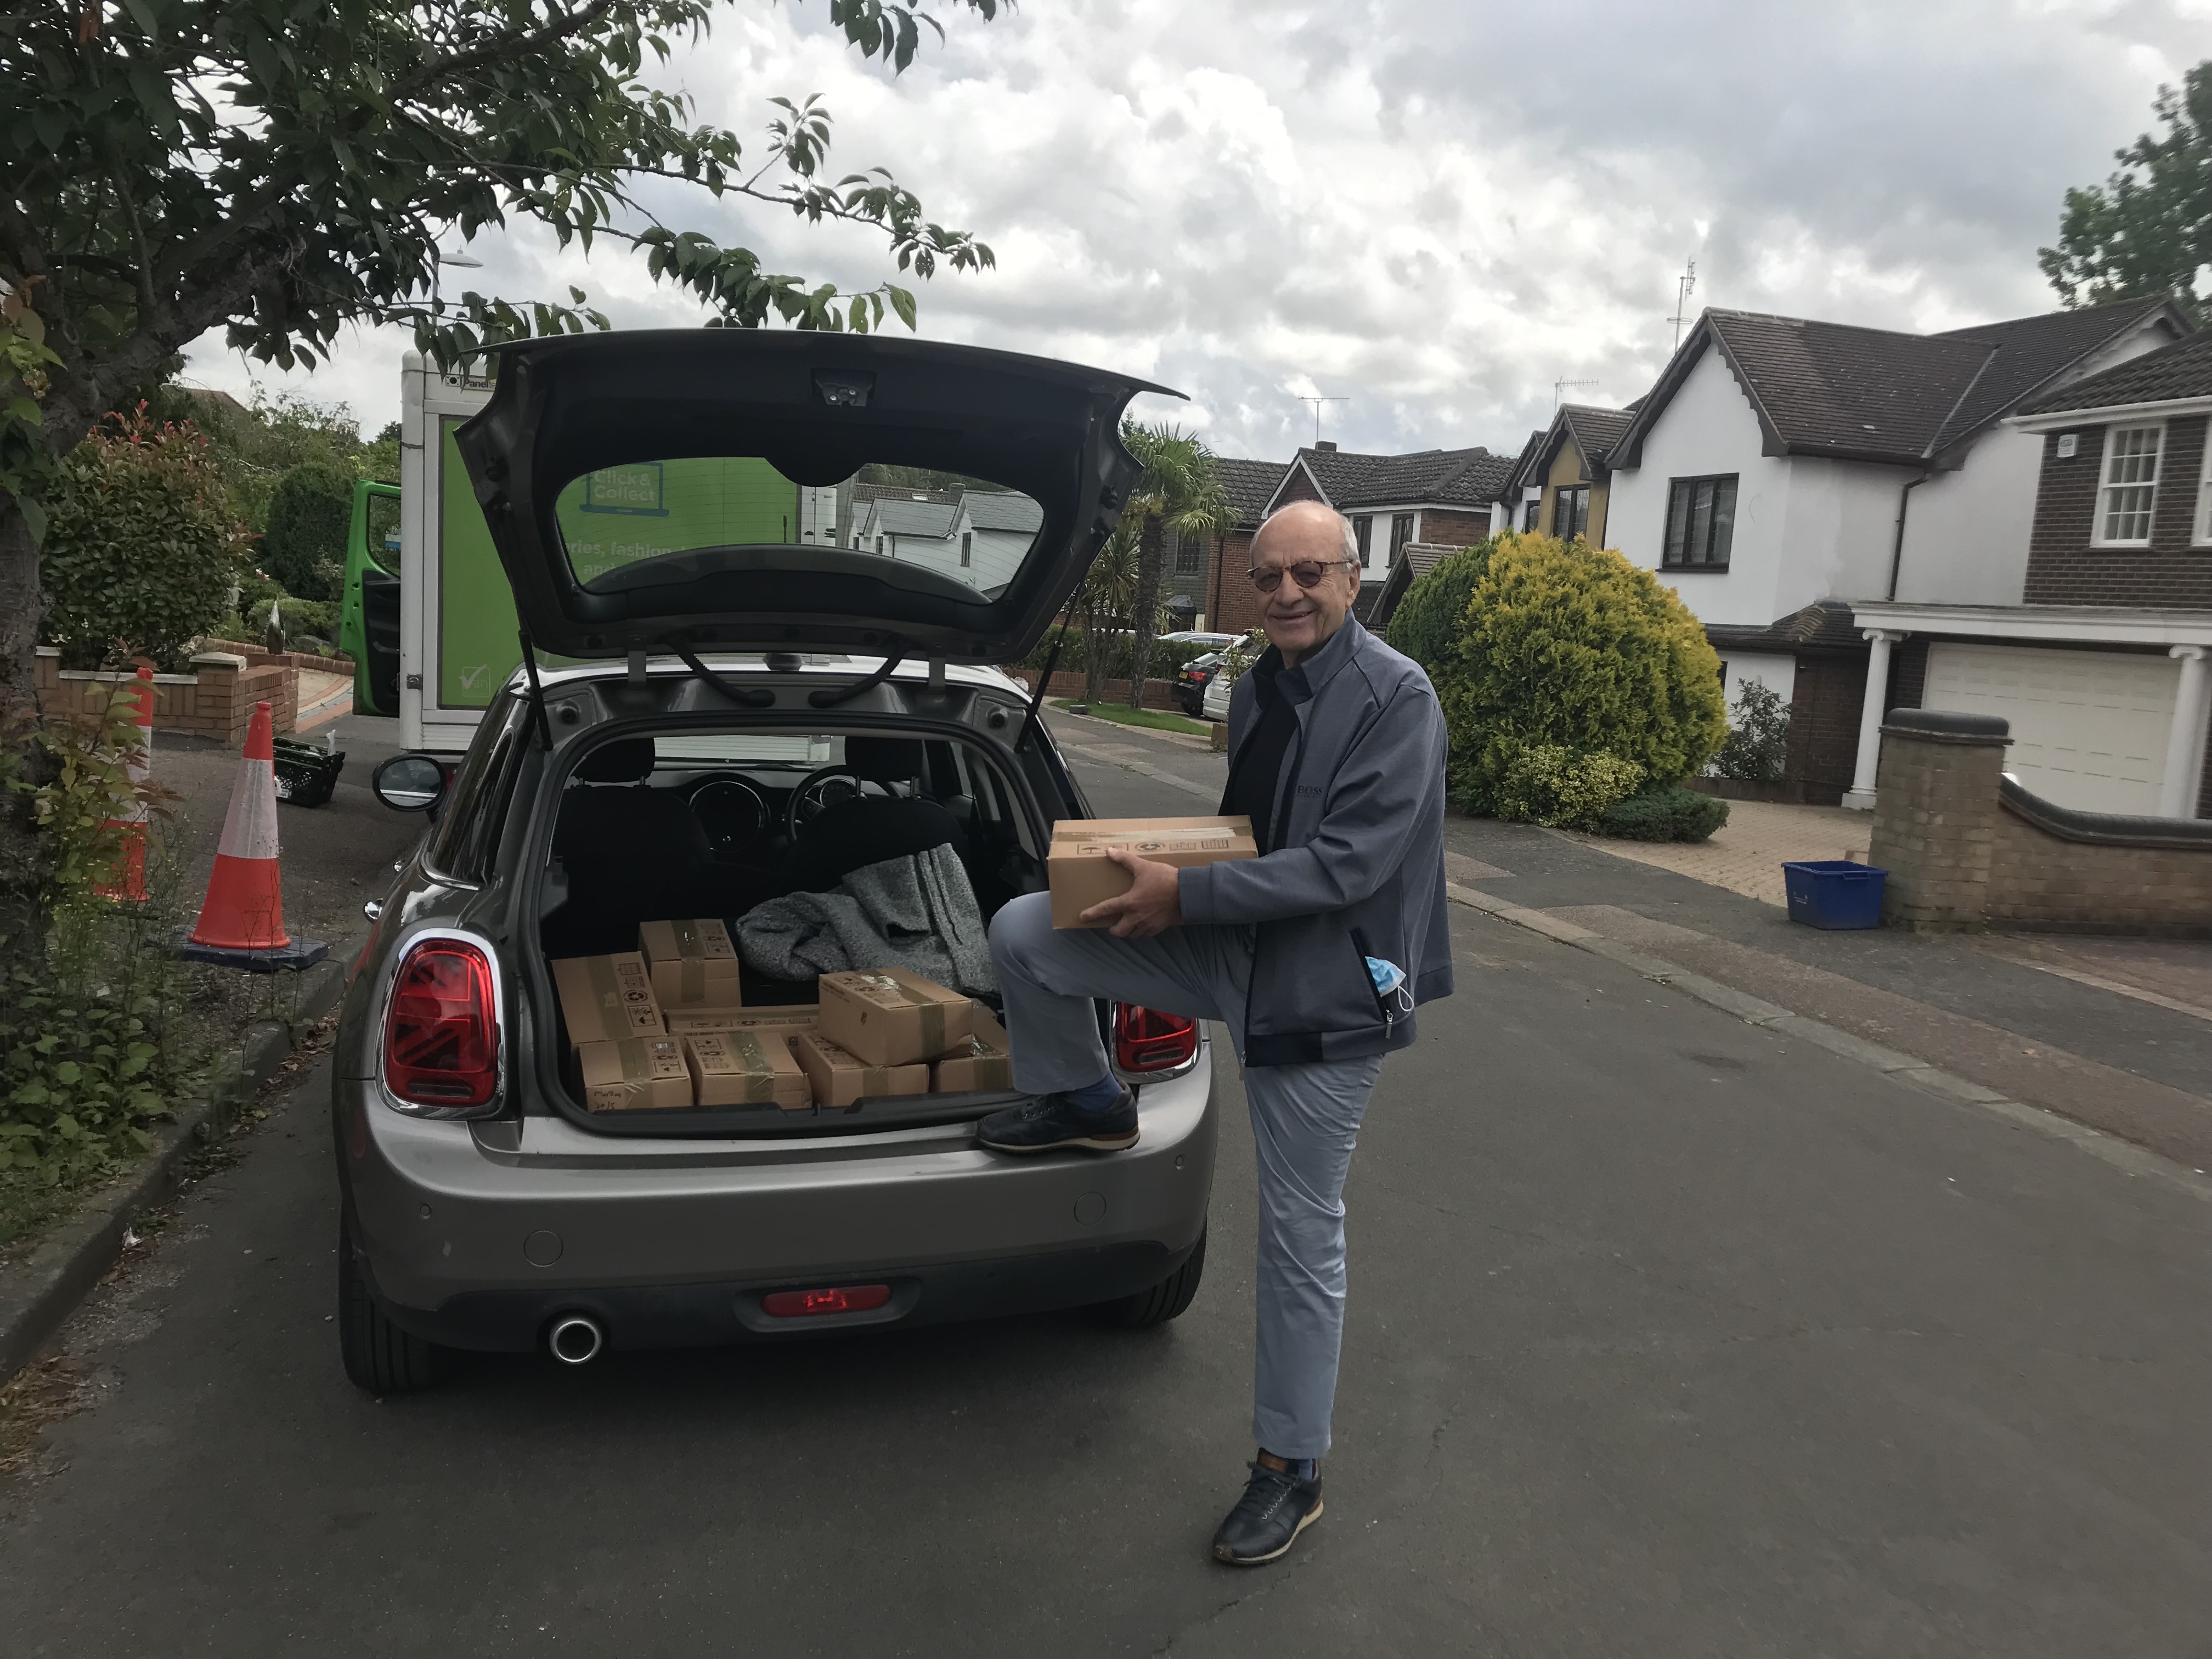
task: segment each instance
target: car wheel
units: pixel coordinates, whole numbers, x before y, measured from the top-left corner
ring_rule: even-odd
[[[1115,1328],[1140,1329],[1154,1328],[1176,1319],[1192,1304],[1203,1275],[1207,1237],[1202,1230],[1199,1241],[1183,1263],[1166,1278],[1144,1291],[1096,1306],[1091,1311],[1101,1322]]]
[[[349,1380],[366,1391],[380,1395],[422,1390],[437,1382],[447,1370],[452,1351],[413,1334],[392,1322],[375,1304],[356,1255],[349,1225],[341,1224],[337,1321],[343,1367]]]

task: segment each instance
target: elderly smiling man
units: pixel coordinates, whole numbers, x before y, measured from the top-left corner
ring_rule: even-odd
[[[1091,999],[1118,1000],[1224,1023],[1243,1064],[1260,1186],[1254,1434],[1260,1448],[1245,1492],[1214,1535],[1214,1556],[1245,1566],[1278,1559],[1322,1510],[1317,1460],[1328,1450],[1346,1290],[1343,1188],[1360,1124],[1385,1054],[1415,1040],[1414,1006],[1452,989],[1441,842],[1446,743],[1437,699],[1422,669],[1371,635],[1350,614],[1359,568],[1349,524],[1321,503],[1298,501],[1271,515],[1252,541],[1251,570],[1270,647],[1231,694],[1230,771],[1220,810],[1251,817],[1261,856],[1182,871],[1118,852],[1133,886],[1084,914],[1104,931],[1053,930],[1045,895],[1021,896],[1000,909],[990,934],[1019,1086],[1038,1098],[984,1121],[982,1143],[1008,1154],[1133,1146],[1140,1127],[1133,1097],[1109,1073]]]

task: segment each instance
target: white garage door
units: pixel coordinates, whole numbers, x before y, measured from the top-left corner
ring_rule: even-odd
[[[2027,789],[2063,806],[2100,812],[2149,815],[2157,813],[2166,750],[2178,692],[2179,664],[2163,656],[1938,643],[1931,645],[1923,707],[1999,715],[2009,720],[2013,744],[2005,763]]]

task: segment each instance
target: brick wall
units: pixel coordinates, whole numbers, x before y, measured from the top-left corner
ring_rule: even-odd
[[[1302,467],[1293,466],[1286,478],[1275,503],[1278,507],[1288,501],[1304,500],[1322,500],[1322,493]]]
[[[1814,804],[1837,805],[1850,786],[1856,764],[1857,735],[1865,686],[1865,654],[1807,654],[1796,657],[1785,779],[1801,788],[1800,799]]]
[[[1999,783],[2008,738],[2002,720],[1983,719],[1981,732],[1926,732],[1886,724],[1869,862],[1888,871],[1884,921],[1923,931],[1973,931],[1993,926],[2033,931],[2116,933],[2195,936],[2212,934],[2212,842],[2201,846],[2143,846],[2084,842],[2054,834],[2005,805]]]
[[[234,749],[241,748],[257,701],[271,702],[273,732],[281,736],[295,731],[298,709],[297,672],[283,665],[241,667],[228,653],[210,653],[195,660],[193,675],[156,675],[154,730],[206,738]],[[42,707],[51,714],[96,714],[104,708],[114,685],[135,676],[59,669],[58,654],[41,647],[37,658],[36,684]]]
[[[1218,631],[1237,633],[1260,625],[1260,599],[1249,580],[1251,532],[1238,530],[1222,538],[1216,557],[1213,604],[1209,608],[1209,628]]]
[[[2149,548],[2106,549],[2091,546],[2104,450],[2105,428],[2077,428],[2078,453],[2063,460],[2056,453],[2060,433],[2046,434],[2024,594],[2026,603],[2212,609],[2212,549],[2190,545],[2207,427],[2205,416],[2167,420]]]
[[[1489,515],[1487,509],[1459,511],[1447,508],[1425,507],[1421,510],[1419,526],[1419,539],[1424,543],[1448,545],[1455,549],[1476,545],[1489,535]]]
[[[1085,675],[1081,672],[1055,671],[1047,696],[1050,698],[1073,697],[1079,700],[1087,695]],[[1172,696],[1172,681],[1155,676],[1147,681],[1144,708],[1175,713],[1182,712]],[[1109,678],[1103,683],[1102,702],[1127,706],[1130,683],[1125,678]],[[1012,677],[1034,691],[1036,670],[1015,671]]]

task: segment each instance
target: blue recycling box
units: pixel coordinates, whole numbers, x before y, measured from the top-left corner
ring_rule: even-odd
[[[1819,928],[1834,930],[1873,928],[1879,926],[1887,871],[1848,860],[1784,862],[1788,912],[1791,921]]]

